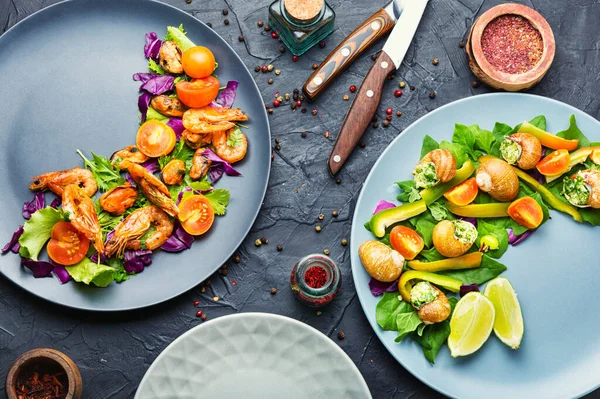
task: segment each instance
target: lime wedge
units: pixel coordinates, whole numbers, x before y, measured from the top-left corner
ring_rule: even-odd
[[[487,283],[483,294],[488,297],[494,306],[496,315],[493,329],[496,336],[505,344],[513,349],[518,349],[520,345],[524,332],[524,324],[520,305],[518,300],[517,295],[509,281],[503,277],[498,277]]]
[[[495,311],[494,306],[490,300],[479,292],[470,292],[460,299],[456,306],[451,318],[450,323],[451,332],[448,340],[448,344],[452,357],[456,357],[470,355],[479,349],[485,342],[488,338],[493,328],[495,316]]]

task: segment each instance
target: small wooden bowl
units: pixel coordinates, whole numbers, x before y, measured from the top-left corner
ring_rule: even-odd
[[[476,78],[494,88],[510,91],[518,91],[528,89],[538,83],[548,71],[554,59],[556,46],[554,36],[551,28],[543,16],[536,11],[524,5],[509,3],[493,7],[480,16],[471,27],[467,43],[465,48],[469,59],[469,65]],[[524,73],[512,74],[500,71],[490,64],[483,52],[481,41],[483,33],[488,24],[498,17],[507,14],[520,16],[528,20],[541,34],[543,45],[543,51],[541,59],[532,69]]]
[[[26,352],[17,358],[15,362],[8,372],[6,383],[6,391],[8,399],[18,399],[16,392],[16,385],[21,372],[26,368],[36,364],[51,364],[56,365],[63,369],[67,377],[68,383],[67,399],[80,399],[82,395],[82,380],[80,372],[77,366],[68,356],[63,353],[53,349],[43,348],[38,348]]]

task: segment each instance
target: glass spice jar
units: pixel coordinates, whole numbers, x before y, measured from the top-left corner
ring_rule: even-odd
[[[296,298],[301,302],[311,307],[320,307],[329,304],[337,295],[341,288],[341,273],[338,267],[332,259],[327,256],[319,254],[312,254],[303,258],[293,267],[290,278],[290,283],[292,291]]]
[[[333,31],[335,16],[335,12],[327,4],[324,0],[276,0],[269,6],[269,25],[278,33],[279,37],[293,55],[299,56],[303,54],[310,48],[321,41]]]

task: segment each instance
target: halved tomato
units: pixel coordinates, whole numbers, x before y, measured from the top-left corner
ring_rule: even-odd
[[[211,75],[215,68],[215,58],[212,52],[207,48],[203,46],[194,46],[185,51],[182,56],[182,65],[184,70],[187,75],[193,78],[203,78]]]
[[[136,138],[136,144],[139,150],[145,155],[152,158],[156,158],[168,154],[173,150],[176,143],[176,135],[172,128],[160,121],[156,120],[149,120],[142,124],[138,130]]]
[[[474,201],[478,194],[478,186],[475,178],[470,178],[446,192],[444,196],[449,202],[457,206],[464,206],[469,204]]]
[[[193,79],[189,82],[185,81],[178,82],[176,85],[176,90],[179,100],[189,107],[192,108],[200,108],[209,105],[217,96],[219,91],[220,83],[214,76],[209,76],[199,79]]]
[[[69,222],[64,221],[60,221],[54,225],[51,234],[51,238],[47,246],[47,251],[50,258],[58,264],[67,266],[76,264],[82,260],[86,255],[88,251],[90,242],[88,238],[80,232]]]
[[[410,260],[414,259],[424,248],[424,242],[422,237],[416,232],[408,227],[400,226],[395,226],[390,233],[390,243],[393,249],[400,253],[405,259]]]
[[[201,235],[208,231],[214,222],[214,211],[208,199],[202,195],[191,195],[191,196],[184,198],[179,205],[179,212],[178,217],[184,230],[193,235]]]
[[[543,175],[548,176],[559,175],[565,172],[569,169],[570,165],[570,156],[568,150],[564,149],[561,149],[554,151],[541,160],[536,166],[537,170]]]

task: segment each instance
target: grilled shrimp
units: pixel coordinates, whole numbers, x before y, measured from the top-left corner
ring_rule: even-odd
[[[111,155],[111,164],[121,167],[121,162],[126,161],[136,164],[140,164],[146,162],[150,158],[145,155],[134,145],[129,145],[121,150],[117,151]],[[125,163],[121,169],[127,169],[127,163]]]
[[[237,108],[230,108],[205,106],[201,108],[187,110],[183,115],[182,122],[185,128],[193,133],[212,133],[227,130],[233,128],[235,124],[232,122],[239,121],[244,121],[248,120],[248,116],[242,113],[241,109]]]
[[[69,213],[70,220],[73,226],[87,237],[92,243],[98,253],[103,253],[105,249],[101,230],[93,201],[84,190],[75,184],[70,184],[65,187],[62,196],[62,206],[63,210]]]
[[[190,177],[194,180],[198,180],[203,178],[208,172],[212,161],[202,154],[206,149],[204,148],[198,148],[195,152],[193,158],[192,165],[190,171]]]
[[[174,227],[174,224],[166,213],[155,205],[151,205],[134,211],[123,220],[115,227],[113,236],[108,242],[106,248],[106,253],[109,257],[116,253],[121,256],[125,249],[139,250],[142,246],[141,238],[153,227],[154,229],[145,240],[145,249],[154,250],[164,244],[171,235]]]
[[[176,98],[165,95],[160,95],[154,97],[151,101],[151,106],[160,113],[167,116],[176,117],[182,117],[183,113],[185,112],[186,108],[180,100]]]
[[[180,212],[177,206],[173,201],[167,188],[159,179],[142,166],[135,164],[128,165],[128,170],[131,176],[147,197],[151,202],[159,207],[171,216],[175,217]]]
[[[230,163],[234,163],[243,159],[246,154],[248,145],[246,136],[242,133],[238,131],[238,138],[234,146],[230,146],[228,142],[231,134],[234,132],[234,128],[227,131],[215,133],[213,135],[212,143],[215,149],[216,154],[224,160]]]
[[[182,160],[178,159],[172,159],[162,170],[162,178],[165,184],[170,185],[181,185],[186,172],[185,164]]]
[[[191,148],[196,149],[202,147],[206,147],[212,143],[212,134],[194,133],[186,129],[182,133],[182,137],[186,145],[187,145]]]
[[[52,172],[50,172],[34,177],[29,187],[30,191],[42,191],[49,190],[60,196],[62,196],[66,186],[74,184],[75,185],[82,189],[86,196],[90,197],[96,193],[97,189],[97,185],[95,180],[91,171],[77,167],[72,169]]]
[[[183,73],[183,68],[181,60],[182,52],[175,42],[171,41],[164,41],[161,46],[159,53],[159,63],[161,67],[165,70],[170,73],[179,74]]]
[[[125,184],[112,188],[101,196],[99,202],[100,206],[107,212],[117,215],[122,215],[129,207],[133,206],[137,198],[137,191],[128,183],[123,183]]]

